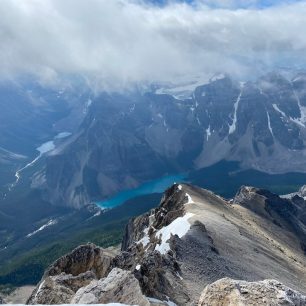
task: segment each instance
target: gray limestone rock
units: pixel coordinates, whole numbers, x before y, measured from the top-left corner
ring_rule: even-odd
[[[204,290],[200,298],[198,306],[231,306],[238,305],[236,306],[262,305],[277,306],[281,305],[286,306],[306,306],[306,297],[298,292],[287,287],[275,280],[267,280],[256,282],[250,282],[234,280],[228,278],[224,278],[215,282],[215,283],[208,285]]]
[[[150,304],[148,300],[144,296],[141,291],[139,284],[137,280],[131,272],[116,268],[114,268],[109,274],[106,278],[101,279],[92,281],[89,285],[79,289],[73,298],[71,302],[73,304],[104,304],[113,302],[116,303],[124,303],[130,305],[149,306]]]

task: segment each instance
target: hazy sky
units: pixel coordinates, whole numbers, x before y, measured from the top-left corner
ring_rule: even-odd
[[[246,75],[251,74],[265,66],[286,65],[292,66],[303,65],[306,60],[306,1],[202,0],[192,1],[192,5],[185,3],[172,1],[166,5],[154,5],[146,1],[112,0],[1,0],[0,13],[0,73],[2,77],[14,77],[25,74],[31,74],[44,79],[51,79],[64,75],[82,74],[90,78],[98,78],[103,86],[128,86],[136,82],[169,81],[179,75],[198,74],[211,74],[217,72],[226,72]],[[263,7],[263,3],[269,3],[268,9]]]

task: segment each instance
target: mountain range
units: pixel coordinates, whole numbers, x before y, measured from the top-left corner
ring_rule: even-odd
[[[233,198],[238,187],[243,184],[248,184],[268,188],[279,194],[295,192],[306,180],[305,168],[306,74],[300,72],[289,78],[279,73],[270,73],[255,80],[244,82],[238,81],[228,75],[218,75],[200,85],[198,81],[183,86],[171,85],[156,85],[127,92],[96,92],[83,83],[72,86],[63,84],[61,88],[49,88],[33,82],[3,84],[0,88],[0,105],[3,111],[0,115],[0,197],[0,284],[20,285],[37,283],[47,265],[57,258],[80,244],[90,241],[105,247],[119,243],[125,226],[129,218],[139,215],[154,207],[161,196],[160,192],[144,195],[123,201],[124,205],[104,212],[94,203],[113,196],[123,190],[132,189],[144,183],[168,175],[183,174],[187,181],[216,191],[228,199]]]
[[[254,169],[270,173],[306,172],[304,160],[305,155],[306,93],[306,75],[300,74],[289,80],[277,73],[271,73],[253,82],[238,82],[225,75],[215,77],[207,84],[196,87],[189,98],[179,99],[173,95],[157,93],[102,94],[93,100],[85,117],[77,132],[61,147],[47,155],[45,165],[31,177],[36,187],[44,191],[51,204],[79,208],[90,202],[111,196],[121,190],[133,188],[146,181],[171,173],[178,173],[205,168],[223,160],[239,162],[243,169]]]

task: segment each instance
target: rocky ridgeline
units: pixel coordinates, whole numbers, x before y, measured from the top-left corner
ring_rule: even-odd
[[[306,305],[306,297],[296,291],[306,292],[306,260],[303,248],[305,241],[305,202],[302,198],[298,200],[283,199],[267,191],[249,187],[241,187],[232,204],[209,191],[188,185],[175,185],[166,191],[159,207],[129,222],[123,240],[121,253],[115,255],[93,244],[83,245],[56,261],[46,272],[30,298],[27,304],[102,304],[114,302],[130,305],[256,305]],[[258,281],[273,277],[279,281],[270,280]],[[235,281],[231,279],[242,279],[245,281]]]

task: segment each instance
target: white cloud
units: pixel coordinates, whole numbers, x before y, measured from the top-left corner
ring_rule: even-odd
[[[120,86],[143,81],[162,81],[171,80],[174,76],[192,73],[205,73],[209,74],[221,71],[233,73],[248,73],[254,70],[255,64],[271,65],[284,62],[292,64],[304,63],[306,59],[306,3],[290,4],[262,10],[251,9],[247,10],[213,9],[199,1],[197,5],[192,7],[185,4],[173,4],[160,8],[139,1],[115,0],[1,0],[0,13],[0,75],[14,77],[21,74],[31,74],[48,79],[58,75],[81,74],[90,78],[98,78],[103,85],[116,84]],[[229,5],[234,1],[228,0]]]

